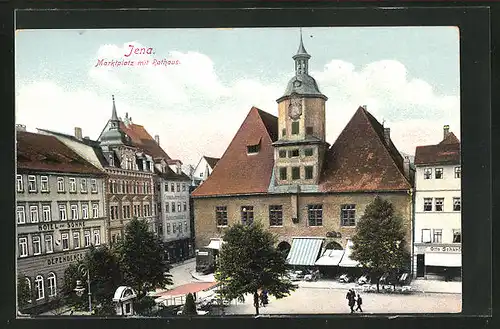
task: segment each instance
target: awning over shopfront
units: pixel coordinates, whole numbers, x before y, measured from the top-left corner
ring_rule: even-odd
[[[338,266],[344,254],[344,250],[337,250],[327,249],[320,258],[316,261],[315,265],[324,266]]]
[[[221,239],[211,239],[210,243],[206,246],[206,248],[211,249],[219,250],[223,242]]]
[[[323,240],[322,238],[293,238],[293,239],[290,251],[287,257],[288,264],[293,265],[301,265],[306,266],[315,265],[316,260],[317,260],[322,246]]]
[[[353,242],[350,240],[348,240],[346,244],[345,252],[344,253],[342,259],[339,264],[340,267],[356,267],[360,264],[358,262],[350,258],[350,256],[352,253]]]
[[[461,254],[457,253],[425,253],[425,266],[432,266],[453,267],[461,267],[462,263]]]

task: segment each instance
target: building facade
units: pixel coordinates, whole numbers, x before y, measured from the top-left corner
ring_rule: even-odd
[[[16,208],[17,238],[17,274],[27,285],[32,293],[25,308],[20,311],[24,313],[38,313],[51,308],[51,302],[56,299],[64,281],[64,271],[69,265],[82,259],[90,246],[97,246],[106,243],[105,224],[105,195],[104,186],[105,178],[104,173],[53,136],[18,131],[17,136]]]
[[[460,142],[453,133],[449,131],[449,126],[444,126],[444,133],[443,140],[437,145],[420,146],[416,148],[415,163],[416,167],[415,218],[414,271],[416,277],[453,279],[461,277],[461,187]]]
[[[403,218],[407,239],[406,247],[411,253],[412,247],[413,182],[414,174],[408,158],[404,159],[391,141],[389,128],[382,126],[365,108],[360,106],[332,146],[326,142],[326,125],[325,114],[327,97],[321,93],[317,84],[308,71],[310,55],[306,52],[301,38],[298,52],[293,58],[295,62],[295,74],[289,82],[283,95],[277,99],[279,117],[274,116],[257,108],[252,108],[212,173],[192,194],[194,199],[196,248],[216,246],[214,239],[220,239],[226,228],[235,223],[249,224],[257,220],[280,237],[279,247],[288,253],[288,260],[290,265],[314,265],[322,252],[334,249],[345,249],[356,230],[356,223],[363,214],[366,206],[378,195],[392,202],[397,215]],[[339,266],[340,259],[332,260],[328,265]],[[345,264],[349,257],[344,254]]]
[[[216,165],[220,158],[215,158],[206,156],[202,156],[198,163],[191,174],[192,183],[191,181],[192,186],[197,186],[201,184],[205,180],[209,177]]]

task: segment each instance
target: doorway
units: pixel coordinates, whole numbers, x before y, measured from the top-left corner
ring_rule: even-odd
[[[425,277],[425,254],[417,254],[417,277]]]

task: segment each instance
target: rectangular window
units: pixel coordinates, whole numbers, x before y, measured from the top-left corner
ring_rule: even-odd
[[[64,177],[58,177],[57,180],[57,190],[60,194],[61,193],[65,192],[65,182]]]
[[[282,130],[282,137],[285,137],[286,135],[286,130],[284,127]]]
[[[158,225],[158,235],[163,236],[163,225],[164,224],[160,223]]]
[[[91,244],[91,235],[90,231],[85,231],[84,234],[84,241],[85,247],[89,247]]]
[[[188,232],[188,226],[187,221],[184,221],[184,224],[185,232]]]
[[[291,127],[292,131],[292,135],[296,135],[299,134],[299,123],[298,121],[294,121],[293,123],[292,121],[292,125]]]
[[[461,168],[462,167],[458,166],[454,168],[454,177],[457,178],[461,178]]]
[[[19,255],[20,257],[24,257],[28,256],[28,247],[27,238],[25,237],[20,237],[19,240]]]
[[[433,243],[442,243],[442,230],[440,229],[434,229],[433,232]]]
[[[459,229],[454,229],[453,232],[453,243],[461,243],[461,230]]]
[[[435,211],[443,211],[444,198],[435,198]]]
[[[89,218],[88,214],[89,212],[89,208],[88,204],[82,204],[82,219],[87,219]]]
[[[254,217],[253,206],[245,206],[241,207],[241,221],[243,225],[249,225],[253,223]]]
[[[43,220],[45,222],[50,222],[51,220],[51,206],[49,205],[44,205],[42,206]]]
[[[52,253],[53,251],[53,239],[52,234],[48,233],[46,233],[44,237],[45,243],[45,252],[48,253]]]
[[[73,248],[76,249],[80,248],[80,232],[73,232]]]
[[[69,178],[69,192],[72,193],[76,193],[77,189],[76,184],[76,178]],[[115,186],[112,183],[111,188],[112,186],[112,191],[110,192],[114,193],[113,187]]]
[[[432,168],[424,168],[424,179],[431,179],[432,177]]]
[[[182,185],[182,191],[186,191],[186,185],[184,182]]]
[[[425,243],[431,243],[431,230],[429,229],[422,229],[422,242]]]
[[[94,230],[94,245],[99,246],[101,242],[100,241],[100,231],[98,230]]]
[[[92,218],[98,218],[99,216],[99,204],[97,203],[93,203],[92,206]]]
[[[286,158],[286,151],[284,150],[280,150],[279,153],[279,158]]]
[[[288,155],[290,158],[293,157],[299,157],[299,150],[297,149],[293,149],[295,150],[290,150],[288,151]]]
[[[170,223],[168,223],[167,222],[166,227],[167,234],[170,234],[171,230],[170,227]]]
[[[313,128],[312,126],[308,126],[307,128],[306,126],[306,135],[312,135],[313,133]]]
[[[30,206],[30,222],[33,223],[38,223],[39,221],[38,206]]]
[[[182,231],[182,222],[180,222],[179,224],[178,222],[178,227],[179,233],[182,233],[183,229]]]
[[[181,204],[182,203],[178,202],[177,207],[177,211],[180,212],[182,211]]]
[[[68,250],[69,248],[69,238],[68,233],[62,233],[61,236],[62,246],[62,250]]]
[[[217,206],[216,209],[216,220],[217,226],[226,226],[228,225],[227,206]]]
[[[67,220],[67,208],[65,204],[59,204],[59,219],[62,221]]]
[[[95,179],[91,179],[91,193],[97,193],[98,191],[97,184],[97,180]],[[127,185],[125,185],[125,189],[126,191],[124,192],[128,193],[127,189]]]
[[[172,183],[170,185],[170,190],[171,192],[175,192],[175,185],[176,184]]]
[[[16,211],[17,223],[20,224],[25,224],[26,222],[25,207],[23,206],[17,206]]]
[[[306,166],[304,167],[305,171],[305,179],[312,179],[313,177],[313,167],[311,166]]]
[[[41,192],[49,192],[49,188],[48,177],[46,176],[41,176],[40,179],[40,186]]]
[[[110,219],[113,220],[118,218],[115,216],[115,212],[114,207],[116,206],[110,206]]]
[[[24,190],[23,180],[23,176],[21,175],[16,175],[16,188],[17,192],[23,192]]]
[[[122,210],[123,218],[128,218],[126,210],[126,206],[122,206]]]
[[[168,183],[164,185],[164,192],[168,192]]]
[[[167,202],[165,204],[165,210],[167,213],[171,211],[169,211],[170,209],[170,204],[171,203]]]
[[[187,211],[187,202],[183,202],[183,211]]]
[[[32,241],[33,255],[37,255],[41,254],[41,245],[40,236],[33,236],[32,239]]]
[[[144,216],[150,216],[150,210],[149,212],[150,208],[149,210],[149,204],[145,204],[144,207]],[[180,207],[180,204],[179,205]]]
[[[355,205],[353,204],[343,204],[345,205],[341,205],[341,225],[344,226],[355,226]]]
[[[175,233],[177,232],[177,228],[176,223],[173,223],[172,226],[172,232]]]
[[[460,197],[457,197],[453,198],[453,211],[461,211],[461,199]]]
[[[178,183],[176,184],[177,190],[177,192],[180,192],[180,183]]]
[[[247,153],[250,154],[254,154],[259,152],[260,150],[260,144],[255,144],[257,145],[251,145],[247,146]]]
[[[29,175],[28,178],[28,191],[31,192],[37,192],[36,181],[36,177],[33,175]]]
[[[280,180],[287,180],[287,169],[286,167],[282,167],[280,168],[279,169],[279,174]]]
[[[309,226],[322,226],[322,205],[320,204],[316,204],[314,205],[308,205],[308,222]]]
[[[313,150],[312,148],[308,148],[304,150],[304,155],[307,156],[313,156]]]
[[[435,171],[435,178],[438,179],[442,179],[443,177],[443,168],[436,168]]]
[[[175,206],[175,202],[171,202],[171,210],[173,214],[176,210]]]
[[[77,220],[78,218],[78,206],[76,205],[72,205],[70,206],[71,212],[71,219],[73,220]]]
[[[269,208],[269,220],[270,226],[282,226],[283,224],[283,214],[282,205],[270,205]]]
[[[424,198],[424,207],[423,211],[432,211],[432,198]]]
[[[300,167],[294,167],[290,168],[292,169],[292,180],[296,180],[300,179]]]

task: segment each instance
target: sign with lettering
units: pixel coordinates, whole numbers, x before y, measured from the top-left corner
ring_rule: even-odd
[[[201,251],[197,253],[199,256],[208,256],[209,254],[209,253],[205,251]]]
[[[335,238],[341,238],[341,234],[340,232],[330,231],[326,233],[326,237]]]
[[[78,228],[82,228],[85,227],[85,221],[82,221],[78,222],[74,222],[54,223],[47,223],[39,224],[38,226],[38,230],[41,231],[48,231],[62,229]]]
[[[64,255],[62,256],[49,258],[47,261],[47,265],[52,265],[59,264],[76,261],[83,259],[84,255],[84,253],[80,253],[78,254]]]
[[[431,246],[426,248],[426,251],[431,252],[436,252],[455,253],[461,253],[461,247],[459,246]]]

